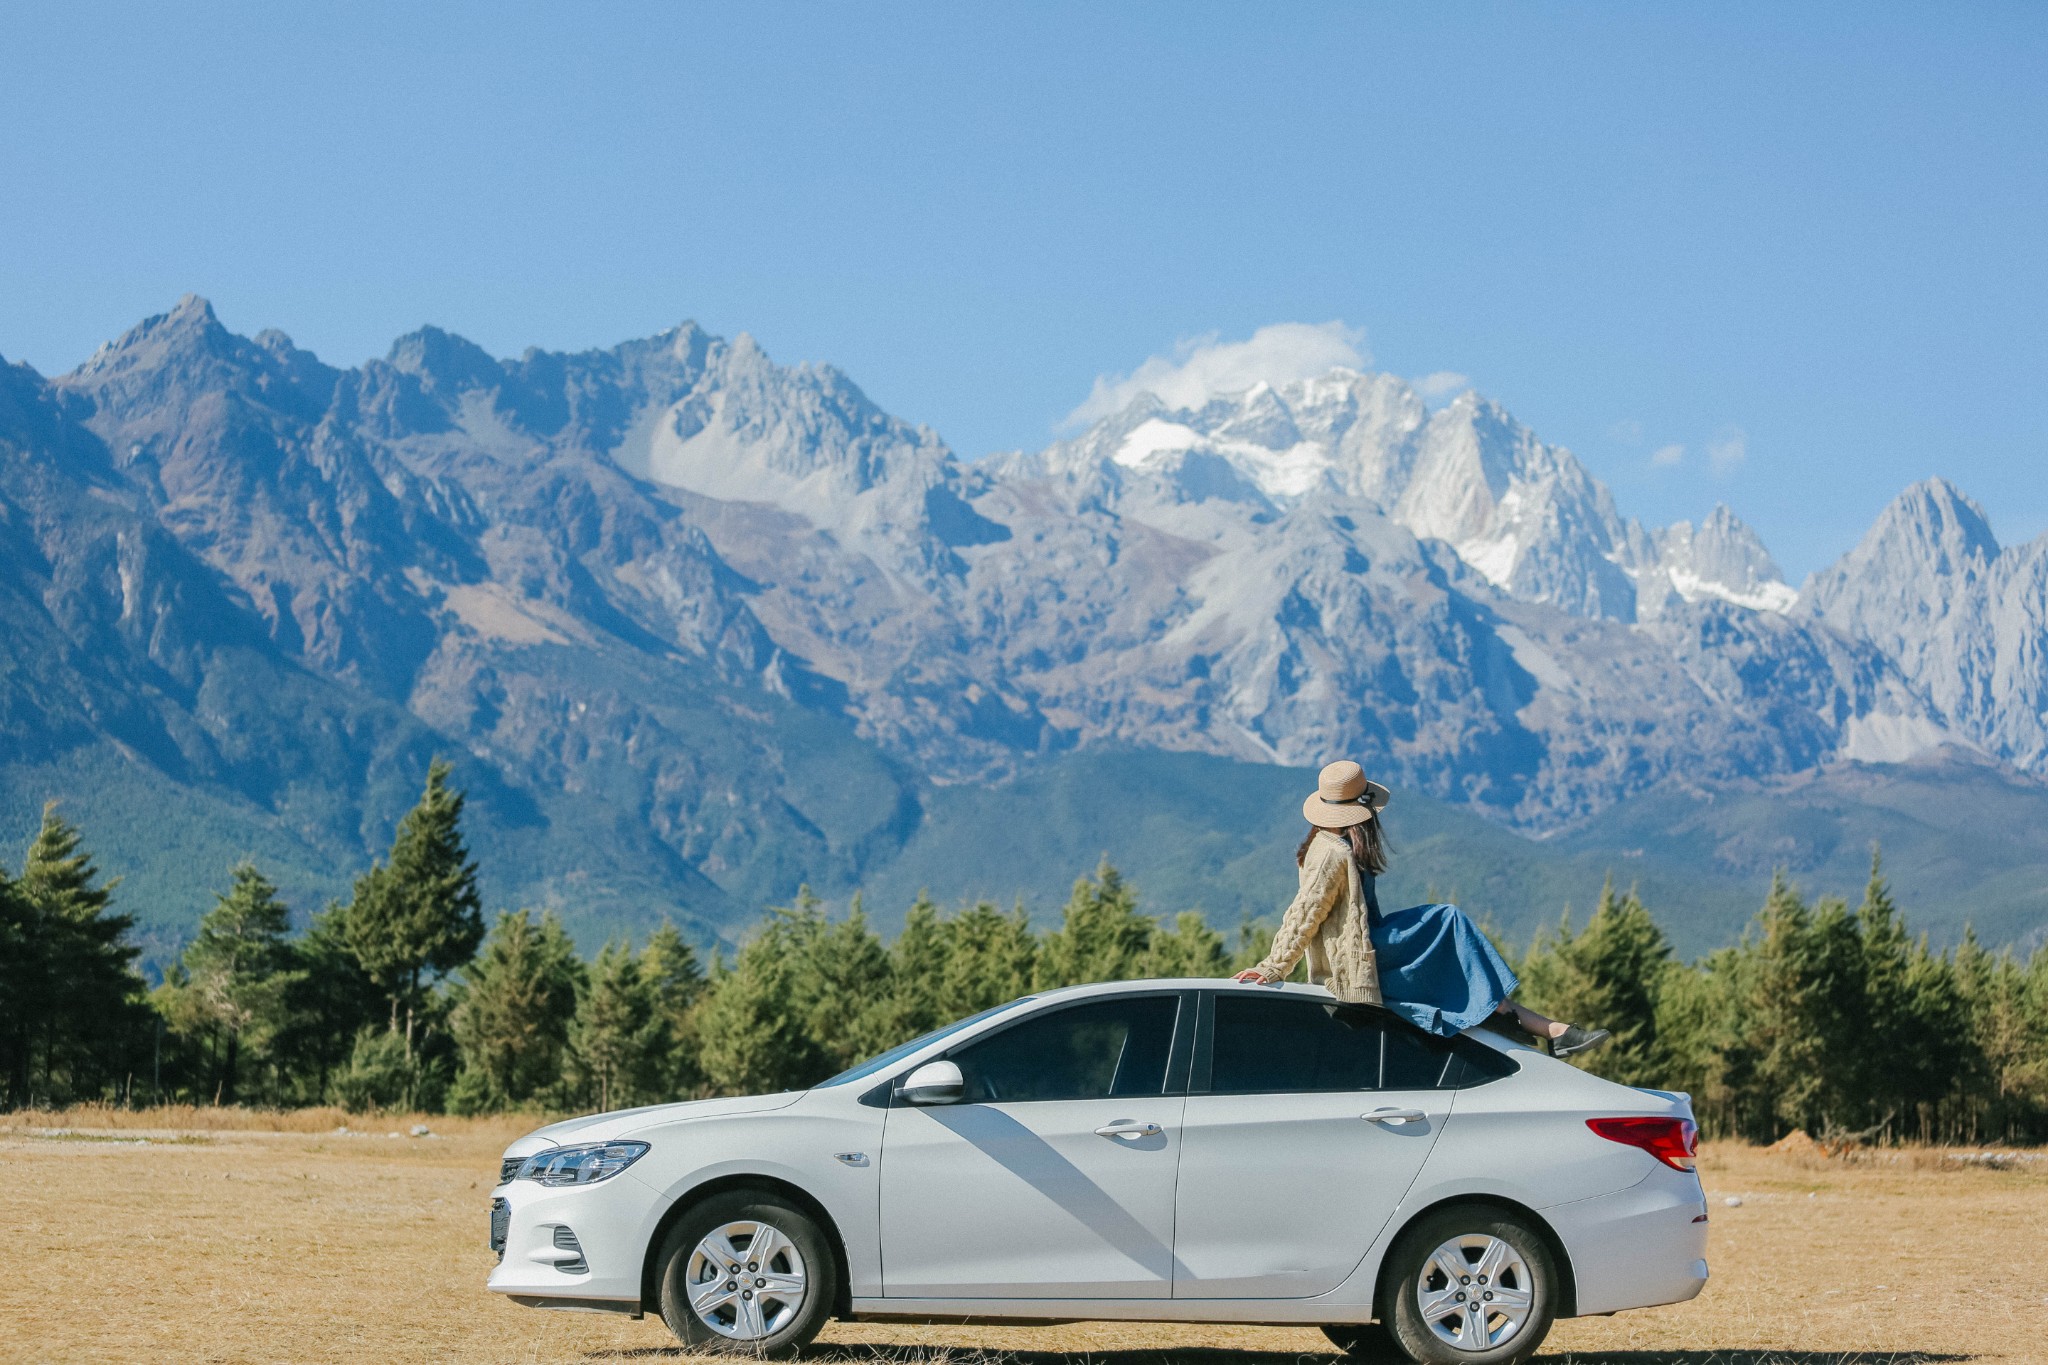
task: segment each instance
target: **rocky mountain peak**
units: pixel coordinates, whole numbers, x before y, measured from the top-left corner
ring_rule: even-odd
[[[1889,505],[1854,549],[1810,579],[1800,597],[1799,611],[1881,650],[1896,663],[1948,726],[1988,753],[2037,772],[2048,762],[2048,673],[2040,665],[2042,641],[2048,637],[2048,539],[2002,550],[1982,507],[1945,479],[1933,478],[1911,486]]]
[[[1872,558],[1906,555],[1923,567],[1939,573],[1980,571],[1983,565],[1999,556],[2001,548],[1983,508],[1948,480],[1937,477],[1921,481],[1905,490],[1888,506],[1852,554],[1868,553]]]
[[[88,396],[103,415],[101,424],[147,431],[171,429],[197,405],[212,405],[230,396],[252,407],[286,411],[308,420],[324,409],[338,374],[276,332],[254,341],[231,332],[221,324],[207,300],[188,293],[167,313],[150,317],[100,349],[77,369],[56,381],[61,388]]]
[[[134,371],[203,365],[210,361],[233,361],[239,351],[251,350],[251,344],[229,332],[219,321],[208,301],[196,294],[186,294],[169,312],[148,317],[99,349],[68,378],[77,383],[102,382]]]
[[[456,334],[428,325],[395,340],[385,361],[399,370],[419,378],[425,386],[452,394],[498,386],[504,378],[504,366],[481,347]]]
[[[1782,572],[1755,532],[1721,502],[1698,528],[1683,520],[1651,536],[1654,559],[1639,576],[1639,608],[1645,616],[1655,616],[1673,600],[1696,602],[1713,597],[1755,610],[1783,613],[1797,600],[1797,592],[1783,581]]]

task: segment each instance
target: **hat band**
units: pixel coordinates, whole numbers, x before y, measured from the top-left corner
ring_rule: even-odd
[[[1324,804],[1340,805],[1353,804],[1370,805],[1370,789],[1353,798],[1333,798],[1318,796]]]

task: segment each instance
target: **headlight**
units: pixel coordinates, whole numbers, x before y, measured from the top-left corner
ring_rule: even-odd
[[[550,1187],[581,1185],[599,1182],[619,1173],[650,1150],[648,1144],[634,1140],[554,1148],[528,1157],[521,1165],[514,1179],[531,1179]]]

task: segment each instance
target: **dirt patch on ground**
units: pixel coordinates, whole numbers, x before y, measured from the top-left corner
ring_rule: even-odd
[[[192,1115],[138,1115],[130,1126],[0,1119],[0,1204],[16,1247],[13,1273],[0,1278],[0,1359],[27,1361],[384,1361],[543,1362],[644,1361],[680,1358],[661,1323],[523,1310],[485,1292],[487,1197],[501,1145],[528,1125],[439,1119],[353,1120],[327,1113],[290,1132]],[[2048,1361],[2048,1285],[2035,1268],[2048,1218],[2048,1164],[2030,1152],[1977,1161],[1924,1153],[1868,1153],[1848,1162],[1713,1145],[1702,1161],[1712,1219],[1711,1286],[1694,1304],[1559,1324],[1540,1360],[1637,1365],[1923,1365],[1942,1360]],[[827,1330],[834,1357],[910,1364],[1014,1353],[1026,1365],[1291,1365],[1336,1359],[1314,1330],[1105,1324],[1049,1328],[940,1328],[842,1324]]]

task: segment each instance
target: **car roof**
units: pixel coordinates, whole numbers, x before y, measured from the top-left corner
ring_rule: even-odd
[[[1253,989],[1324,1000],[1335,1000],[1325,987],[1296,983],[1255,986],[1230,978],[1198,977],[1134,979],[1078,985],[1037,992],[1022,998],[1038,1004],[1146,991],[1169,990],[1198,990],[1213,991]],[[1482,1025],[1476,1025],[1463,1034],[1502,1052],[1534,1052],[1528,1046]]]
[[[1240,983],[1231,978],[1198,977],[1130,979],[1071,986],[1034,992],[1031,998],[1038,1000],[1068,999],[1147,990],[1209,990],[1246,989],[1248,983]],[[1326,988],[1296,983],[1287,983],[1274,986],[1258,987],[1264,990],[1278,990],[1292,994],[1308,995],[1326,999],[1334,998]]]

